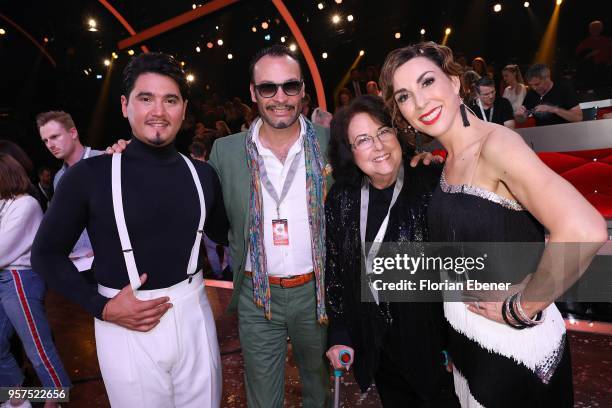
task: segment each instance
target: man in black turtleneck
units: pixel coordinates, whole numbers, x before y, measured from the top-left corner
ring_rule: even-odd
[[[111,405],[123,407],[219,407],[221,394],[221,368],[214,321],[203,286],[202,273],[196,271],[199,243],[203,232],[219,243],[226,242],[227,224],[218,177],[208,164],[188,159],[177,152],[173,142],[185,116],[187,87],[184,73],[175,59],[164,54],[150,53],[133,58],[124,71],[124,93],[121,98],[123,115],[129,120],[133,135],[132,142],[123,154],[98,156],[78,163],[65,174],[37,235],[32,253],[33,268],[46,278],[49,286],[83,307],[95,317],[96,341],[100,366]],[[97,291],[87,284],[67,257],[84,227],[88,229],[96,258]]]

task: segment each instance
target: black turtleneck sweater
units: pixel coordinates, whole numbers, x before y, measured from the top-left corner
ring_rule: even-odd
[[[194,242],[200,214],[199,202],[196,187],[188,167],[173,145],[153,147],[133,138],[122,157],[122,187],[125,218],[139,274],[147,273],[148,279],[141,289],[145,290],[169,287],[187,278],[187,267]],[[99,284],[119,290],[130,283],[121,247],[112,204],[111,175],[111,155],[103,155],[80,161],[65,174],[37,234],[32,251],[32,269],[41,274],[51,287],[99,318],[108,299],[98,294],[96,288],[88,284],[73,265],[68,256],[83,229],[87,228],[95,255],[95,276]],[[213,241],[226,244],[228,225],[221,194],[220,182],[213,168],[204,162],[192,161],[199,176],[205,198],[206,212],[205,232]]]

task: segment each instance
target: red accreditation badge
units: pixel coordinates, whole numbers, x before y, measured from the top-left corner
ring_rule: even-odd
[[[281,245],[289,245],[288,227],[288,223],[287,219],[276,219],[272,220],[273,242],[274,246]]]

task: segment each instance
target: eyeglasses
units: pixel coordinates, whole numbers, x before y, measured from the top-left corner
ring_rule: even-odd
[[[260,96],[264,98],[270,98],[275,96],[277,92],[279,87],[281,87],[284,93],[288,96],[295,96],[299,94],[302,89],[303,85],[303,80],[291,80],[280,84],[273,83],[267,82],[261,83],[254,86]]]
[[[374,143],[374,137],[364,134],[356,137],[353,144],[349,144],[356,150],[367,150],[373,147]],[[382,144],[386,140],[388,140],[391,135],[395,135],[394,129],[390,127],[381,127],[375,135]]]

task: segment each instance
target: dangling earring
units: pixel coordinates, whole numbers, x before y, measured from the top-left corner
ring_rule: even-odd
[[[460,113],[462,118],[463,126],[465,127],[469,127],[470,125],[467,115],[465,103],[461,102],[460,109]]]

